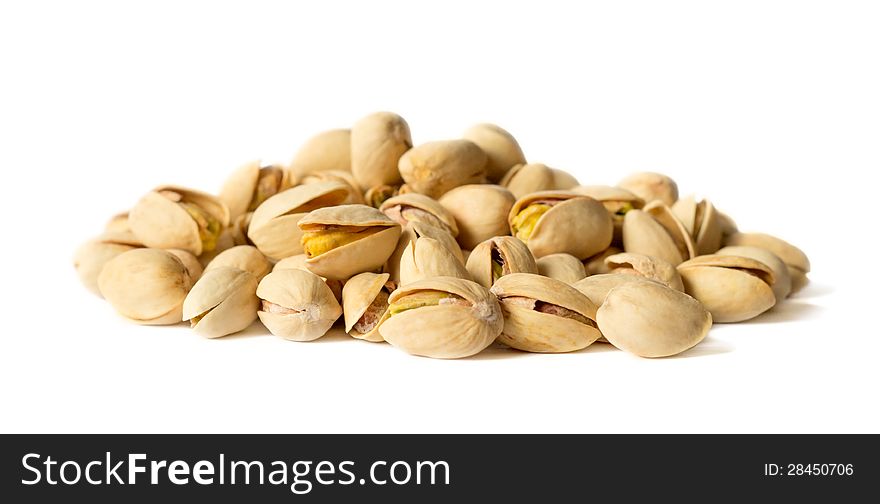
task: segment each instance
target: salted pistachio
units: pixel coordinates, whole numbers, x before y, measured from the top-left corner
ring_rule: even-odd
[[[466,265],[467,270],[473,280],[487,288],[491,287],[502,276],[514,273],[527,273],[538,274],[538,269],[535,259],[526,245],[519,239],[508,236],[497,236],[489,239],[477,245],[469,255]]]
[[[187,251],[179,249],[167,249],[167,251],[179,259],[186,269],[193,283],[194,283],[200,278],[203,273],[204,269],[199,259],[191,253]]]
[[[456,221],[452,214],[435,199],[418,193],[408,193],[388,198],[378,208],[390,218],[404,227],[410,222],[421,222],[436,227],[446,229],[451,236],[456,237],[459,232]]]
[[[248,232],[251,220],[253,216],[253,212],[249,212],[241,215],[232,222],[228,231],[233,241],[233,245],[253,245],[248,236]]]
[[[398,164],[399,172],[409,189],[436,199],[453,188],[468,184],[481,183],[485,182],[487,155],[476,144],[468,140],[450,140],[424,143],[411,149],[401,156]]]
[[[392,281],[399,282],[401,278],[400,271],[400,266],[402,257],[409,244],[421,237],[427,237],[437,241],[463,265],[466,263],[461,249],[456,241],[445,227],[438,227],[416,221],[408,222],[402,229],[395,248],[383,268],[383,272],[390,273]]]
[[[324,182],[338,182],[347,185],[349,189],[349,197],[340,204],[364,204],[365,200],[358,185],[350,171],[336,170],[324,170],[304,175],[299,179],[300,184],[308,184]]]
[[[262,165],[259,159],[240,166],[226,181],[220,191],[219,198],[229,209],[230,220],[233,221],[243,214],[254,211],[260,205],[270,197],[275,195],[294,184],[290,177],[279,164]]]
[[[300,220],[313,210],[339,204],[349,198],[350,186],[339,182],[321,182],[297,186],[286,190],[268,199],[253,213],[248,226],[247,235],[250,241],[268,258],[275,261],[303,252],[301,243],[302,233],[297,225]]]
[[[351,167],[355,180],[362,189],[382,185],[400,185],[401,175],[398,171],[398,163],[402,155],[413,147],[409,126],[403,118],[396,114],[388,112],[377,112],[360,119],[351,129]]]
[[[672,264],[677,265],[695,256],[695,251],[691,237],[684,226],[672,212],[668,206],[657,200],[645,206],[643,210],[631,210],[625,214],[623,232],[623,245],[626,252],[658,257]]]
[[[76,251],[74,255],[74,267],[83,285],[92,293],[101,296],[98,286],[98,277],[106,263],[120,254],[143,246],[131,232],[108,231],[103,234],[82,244]]]
[[[678,354],[695,346],[704,339],[712,325],[713,317],[699,301],[684,293],[652,281],[627,282],[612,289],[605,298],[597,313],[598,326],[605,338],[616,347],[641,357],[656,358]]]
[[[629,175],[620,181],[617,186],[627,190],[634,194],[643,200],[646,204],[658,200],[671,207],[678,199],[678,187],[674,180],[663,174],[652,172],[641,172]]]
[[[296,269],[311,272],[306,265],[309,257],[304,254],[299,254],[294,256],[288,257],[279,261],[273,266],[272,271],[278,271],[288,269]],[[333,293],[336,300],[342,302],[342,291],[346,282],[345,280],[329,279],[321,277]]]
[[[700,255],[714,254],[721,246],[722,236],[722,223],[714,206],[708,199],[698,201],[691,195],[680,199],[671,207],[672,211],[681,222],[692,238],[695,254]]]
[[[233,246],[219,254],[206,266],[205,271],[223,267],[230,267],[239,269],[250,273],[259,281],[271,271],[272,267],[266,257],[255,247],[247,245]]]
[[[772,287],[775,281],[775,277],[770,267],[763,263],[746,257],[718,255],[703,255],[678,265],[678,270],[681,275],[686,292],[701,302],[712,314],[714,321],[720,323],[744,321],[753,318],[774,306],[776,300]]]
[[[218,238],[230,221],[229,209],[216,197],[194,190],[173,186],[161,186],[143,196],[130,212],[128,221],[133,233],[145,246],[153,248],[174,248],[186,250],[197,256],[214,249]]]
[[[445,193],[438,201],[451,215],[456,223],[459,231],[457,239],[461,246],[467,249],[472,249],[487,239],[497,236],[509,235],[510,231],[508,226],[507,217],[516,199],[510,191],[500,186],[485,184],[470,184],[457,187]]]
[[[342,292],[342,302],[346,333],[355,338],[373,342],[379,342],[384,341],[378,329],[379,325],[388,317],[389,296],[395,289],[395,284],[389,280],[390,276],[386,273],[379,274],[368,272],[364,272],[353,277],[347,281]]]
[[[568,352],[585,348],[597,340],[600,334],[595,321],[597,308],[588,298],[571,286],[556,279],[528,273],[515,273],[501,277],[489,290],[497,296],[505,319],[503,331],[497,341],[516,349],[532,352]]]
[[[456,257],[442,244],[438,240],[423,236],[408,243],[401,256],[399,268],[399,285],[406,285],[427,278],[440,276],[470,279],[470,275],[460,260]]]
[[[605,259],[610,256],[623,252],[621,249],[615,246],[611,246],[603,251],[583,260],[584,267],[588,276],[601,274],[610,273],[611,268],[605,263]]]
[[[525,164],[526,162],[523,152],[515,138],[506,130],[494,124],[483,123],[472,126],[464,132],[463,138],[471,141],[481,148],[487,155],[487,179],[493,182],[500,180],[510,168],[518,164]]]
[[[292,173],[299,179],[306,175],[331,170],[351,171],[351,129],[331,129],[317,134],[307,140],[300,148],[295,155],[289,166]]]
[[[791,291],[791,278],[786,264],[777,256],[768,250],[757,247],[745,246],[729,246],[720,249],[715,253],[718,255],[726,255],[744,257],[756,260],[766,265],[772,270],[775,280],[772,287],[777,304],[787,297]]]
[[[260,281],[256,293],[262,303],[257,315],[271,333],[282,338],[295,341],[312,341],[325,335],[342,313],[342,308],[331,290],[321,278],[310,272],[297,269],[284,269],[270,273]]]
[[[371,187],[364,192],[364,197],[365,203],[375,208],[378,208],[388,199],[398,195],[402,186],[382,184]]]
[[[308,257],[306,264],[310,271],[318,275],[332,279],[347,279],[361,272],[378,270],[383,266],[394,250],[401,232],[401,227],[377,209],[364,205],[341,205],[314,210],[300,220],[298,224],[303,233],[301,242],[303,250]]]
[[[645,203],[642,199],[626,189],[610,186],[598,185],[585,186],[581,185],[571,189],[572,192],[589,196],[602,203],[613,219],[614,225],[614,231],[613,244],[622,246],[622,232],[624,219],[627,212],[634,209],[642,209]]]
[[[603,273],[601,274],[592,275],[575,282],[572,286],[586,296],[597,306],[601,306],[608,293],[615,287],[628,283],[654,281],[641,276],[631,275],[624,275],[613,273]]]
[[[605,259],[605,263],[609,266],[611,273],[633,275],[643,277],[660,283],[676,290],[684,292],[684,288],[681,277],[675,266],[660,258],[641,254],[627,253],[622,253],[609,256]]]
[[[727,237],[724,246],[751,246],[766,249],[773,253],[785,262],[788,268],[791,281],[791,294],[796,293],[808,283],[807,275],[810,271],[810,261],[804,252],[795,246],[781,239],[771,235],[762,233],[736,233]]]
[[[130,233],[131,231],[130,226],[128,221],[129,217],[129,212],[123,212],[115,215],[108,220],[105,226],[104,233]]]
[[[198,334],[207,338],[217,338],[244,330],[256,320],[260,302],[256,294],[258,279],[249,272],[238,268],[225,266],[208,269],[195,284],[185,298],[182,309],[182,317],[184,321],[189,321],[193,330]]]
[[[562,170],[551,168],[541,163],[518,164],[509,169],[498,184],[507,188],[517,199],[534,192],[554,190],[567,190],[578,186],[578,182],[573,176]]]
[[[121,316],[133,322],[146,325],[167,325],[182,322],[182,305],[187,294],[196,280],[179,256],[169,251],[159,249],[139,248],[122,253],[107,262],[98,277],[98,286],[102,295]]]
[[[398,288],[390,295],[388,316],[379,327],[379,331],[384,340],[396,347],[411,354],[436,358],[464,358],[478,353],[490,345],[500,334],[505,323],[497,299],[486,289],[473,281],[448,277],[436,277],[423,280]]]
[[[570,285],[586,277],[586,273],[584,265],[581,260],[569,254],[563,253],[557,253],[541,257],[536,262],[538,270],[538,274],[559,280]]]
[[[612,219],[601,203],[589,197],[570,192],[558,191],[546,191],[529,194],[517,200],[511,209],[508,218],[511,233],[526,243],[536,258],[555,253],[568,253],[580,259],[584,259],[606,249],[611,243],[613,231]]]

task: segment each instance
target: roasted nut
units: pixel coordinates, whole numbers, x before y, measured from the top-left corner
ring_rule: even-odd
[[[378,208],[394,221],[404,227],[410,222],[418,222],[444,229],[453,237],[457,236],[459,232],[455,219],[452,214],[436,200],[427,196],[417,193],[408,193],[388,198]]]
[[[644,210],[632,210],[627,213],[624,220],[623,235],[624,251],[656,257],[676,265],[695,256],[694,246],[690,235],[682,224],[665,204],[655,201],[645,206]]]
[[[402,176],[398,171],[398,163],[402,155],[412,147],[412,142],[409,127],[405,120],[398,115],[388,112],[378,112],[362,118],[351,129],[351,165],[354,178],[362,189],[383,185],[400,185]]]
[[[805,253],[798,248],[783,240],[771,235],[760,233],[736,233],[729,236],[725,242],[725,246],[752,246],[768,250],[780,258],[787,265],[791,281],[791,294],[795,293],[805,286],[808,281],[807,275],[810,271],[810,262]]]
[[[538,274],[538,268],[535,260],[528,248],[521,240],[508,236],[498,236],[487,240],[477,245],[469,256],[466,266],[468,272],[473,280],[487,288],[491,287],[500,277],[513,273],[527,273]]]
[[[256,320],[260,302],[256,294],[258,281],[250,272],[234,267],[216,267],[207,270],[186,296],[183,306],[182,319],[189,322],[196,333],[208,338],[217,338],[238,332],[247,328]]]
[[[115,257],[126,252],[143,246],[130,232],[107,232],[98,237],[88,241],[78,248],[74,256],[74,266],[83,285],[92,293],[101,296],[98,286],[98,277],[106,263]]]
[[[509,229],[507,218],[511,208],[515,202],[514,196],[506,189],[496,185],[478,184],[469,184],[457,187],[447,192],[439,199],[439,203],[451,214],[457,224],[459,232],[457,238],[463,248],[472,249],[482,242],[492,237],[508,235]]]
[[[775,281],[772,287],[777,304],[786,298],[791,291],[791,280],[788,268],[780,258],[768,250],[756,247],[744,246],[729,246],[718,250],[715,254],[743,257],[753,259],[762,263],[769,267],[773,273]]]
[[[722,222],[712,203],[706,199],[697,202],[692,195],[679,200],[671,207],[672,211],[682,223],[692,238],[696,255],[714,254],[721,246],[722,236]]]
[[[578,186],[571,189],[572,192],[589,196],[602,203],[613,219],[614,225],[614,237],[612,243],[618,246],[622,246],[622,232],[624,219],[627,212],[633,209],[642,209],[644,206],[644,201],[632,193],[624,189],[617,187],[598,185],[591,186]]]
[[[351,171],[351,131],[347,129],[332,129],[318,134],[310,138],[302,145],[290,164],[290,168],[295,177],[299,179],[306,175],[329,170]]]
[[[308,257],[304,254],[300,254],[298,255],[289,257],[277,262],[272,269],[273,272],[288,269],[295,269],[310,272],[306,264]],[[328,279],[324,277],[319,277],[322,278],[333,293],[335,298],[340,302],[342,301],[342,291],[346,280]]]
[[[558,280],[571,285],[587,276],[583,263],[577,258],[569,254],[561,253],[548,255],[541,258],[536,261],[538,270],[538,274]]]
[[[400,192],[400,186],[395,186],[382,184],[382,185],[373,186],[365,191],[364,196],[365,203],[375,208],[379,208],[387,199],[397,196]]]
[[[595,321],[597,308],[587,297],[566,283],[550,278],[528,273],[515,273],[501,277],[489,290],[498,297],[505,321],[503,331],[497,340],[516,349],[533,352],[568,352],[585,348],[597,340],[600,334]]]
[[[509,169],[515,165],[527,163],[519,145],[515,139],[509,132],[494,124],[483,123],[471,127],[463,133],[463,138],[471,141],[481,148],[487,155],[487,177],[491,182],[496,182],[502,178]]]
[[[714,321],[719,323],[744,321],[753,318],[774,306],[776,300],[772,287],[776,280],[770,267],[758,261],[744,257],[717,255],[698,256],[677,266],[681,275],[686,292],[700,301],[712,314]]]
[[[453,188],[468,184],[485,182],[487,157],[485,152],[468,139],[430,142],[414,147],[401,156],[398,166],[399,172],[409,189],[436,199]]]
[[[583,259],[584,266],[588,276],[602,274],[610,273],[611,270],[605,262],[605,259],[609,256],[617,254],[623,251],[615,246],[611,246],[603,251],[584,260]]]
[[[389,281],[388,273],[379,274],[367,272],[356,275],[347,281],[342,291],[343,309],[346,332],[355,338],[373,342],[379,342],[384,341],[378,329],[379,325],[388,317],[389,296],[394,290],[394,283]]]
[[[218,199],[210,195],[193,190],[172,186],[161,186],[145,195],[130,212],[128,221],[132,231],[138,240],[148,247],[168,249],[173,248],[185,250],[197,256],[214,249],[218,238],[230,221],[228,208]]]
[[[330,289],[321,278],[311,272],[295,269],[286,269],[270,273],[258,284],[257,295],[261,300],[261,309],[258,313],[259,318],[272,334],[292,341],[311,341],[319,338],[325,334],[342,313],[342,309]]]
[[[611,273],[591,275],[574,283],[572,286],[586,296],[597,306],[601,306],[606,296],[614,287],[628,283],[653,281],[641,276],[631,275],[624,275]]]
[[[546,191],[531,194],[517,200],[511,209],[508,218],[511,233],[526,243],[536,258],[555,253],[563,252],[571,254],[580,259],[584,259],[606,249],[611,243],[613,231],[612,219],[602,204],[589,197],[569,192],[557,191]]]
[[[470,280],[470,275],[458,258],[453,255],[445,246],[435,239],[422,236],[408,243],[400,259],[399,274],[399,285],[407,285],[423,279],[438,277],[452,277]]]
[[[205,271],[223,267],[230,267],[246,271],[252,274],[258,282],[270,272],[272,268],[271,264],[261,252],[253,246],[241,245],[226,250],[215,257],[206,267]]]
[[[414,221],[408,223],[402,230],[394,251],[386,262],[383,271],[391,274],[391,281],[397,282],[401,282],[401,271],[400,267],[402,258],[409,245],[421,237],[427,237],[437,241],[463,265],[465,264],[464,257],[458,244],[445,227],[438,227],[420,222]]]
[[[501,333],[504,322],[497,299],[485,288],[474,282],[457,278],[437,277],[419,281],[396,289],[389,298],[389,315],[379,327],[379,331],[383,338],[392,345],[411,354],[436,358],[460,358],[474,355],[489,346]]]
[[[672,206],[678,199],[678,187],[674,180],[667,176],[662,174],[651,172],[634,173],[620,181],[617,186],[627,190],[639,197],[647,204],[655,200],[659,200],[668,206]]]
[[[231,222],[247,212],[253,212],[261,204],[269,198],[289,187],[293,183],[280,165],[272,165],[262,166],[260,161],[256,160],[240,167],[227,179],[220,192],[219,199],[229,208],[229,217]]]
[[[673,289],[684,292],[682,280],[675,266],[662,259],[656,257],[630,253],[621,253],[607,257],[605,261],[612,273],[634,275],[658,282]]]
[[[351,172],[339,170],[326,170],[305,175],[300,180],[300,184],[310,184],[324,182],[336,182],[344,184],[349,188],[349,197],[339,204],[364,204],[365,201],[357,184]]]
[[[179,249],[168,249],[167,251],[179,259],[187,270],[188,273],[193,284],[199,279],[203,273],[203,268],[198,258],[187,251]]]
[[[539,163],[518,164],[509,169],[498,184],[506,188],[518,199],[533,192],[556,190],[567,190],[577,186],[578,182],[575,178],[563,170],[555,169]]]

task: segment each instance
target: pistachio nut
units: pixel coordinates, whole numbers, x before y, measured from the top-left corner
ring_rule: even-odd
[[[746,257],[718,255],[706,255],[697,257],[678,265],[678,270],[681,275],[686,292],[700,301],[712,314],[713,319],[720,323],[744,321],[753,318],[774,306],[776,299],[772,288],[775,278],[771,269],[763,263]]]
[[[777,304],[787,297],[791,291],[791,279],[788,268],[780,258],[768,250],[756,247],[744,246],[728,246],[717,251],[716,254],[744,257],[756,260],[766,265],[772,270],[775,280],[772,287]]]
[[[184,321],[189,321],[194,332],[208,338],[217,338],[238,332],[247,328],[257,319],[257,312],[261,304],[256,294],[258,282],[256,277],[249,272],[238,268],[222,266],[208,269],[195,284],[185,298],[183,305],[182,317]]]
[[[129,212],[123,212],[113,216],[106,224],[104,231],[106,233],[130,233],[131,231],[128,220],[129,216]]]
[[[235,246],[235,241],[234,234],[231,230],[231,228],[225,228],[218,237],[214,249],[210,251],[204,252],[197,258],[202,267],[204,268],[220,254],[225,251]]]
[[[563,253],[555,253],[539,258],[536,262],[538,270],[538,274],[558,280],[571,285],[587,276],[584,265],[581,260],[569,254]]]
[[[692,238],[696,255],[714,254],[721,246],[722,236],[722,223],[716,210],[712,203],[706,199],[698,201],[692,195],[678,200],[671,208],[672,211],[681,222]]]
[[[673,289],[684,292],[684,288],[681,277],[675,266],[660,258],[641,254],[627,253],[622,253],[609,256],[604,260],[613,273],[620,274],[635,275],[655,281]]]
[[[726,214],[722,212],[716,210],[722,231],[722,245],[732,235],[738,233],[738,227],[736,223],[733,218]]]
[[[617,186],[627,190],[639,197],[647,204],[655,200],[659,200],[668,206],[672,206],[678,199],[678,187],[674,180],[667,176],[659,173],[651,172],[641,172],[632,174],[626,177],[617,184]]]
[[[467,184],[481,183],[485,182],[487,155],[477,145],[468,140],[450,140],[424,143],[407,151],[400,159],[398,166],[400,174],[410,190],[429,196],[436,199],[455,187]]]
[[[337,182],[320,182],[311,184],[297,186],[286,190],[266,200],[254,213],[249,223],[247,235],[251,242],[268,258],[275,261],[303,252],[301,243],[302,233],[297,225],[300,220],[313,210],[339,204],[349,198],[350,189],[348,185]]]
[[[451,215],[456,223],[459,231],[457,239],[461,246],[467,249],[472,249],[487,239],[497,236],[509,235],[510,231],[507,220],[507,216],[516,200],[511,192],[504,188],[496,185],[480,184],[470,184],[460,186],[450,190],[440,197],[439,202]]]
[[[309,184],[323,182],[338,182],[347,185],[349,190],[349,197],[340,204],[364,204],[365,200],[351,172],[339,170],[325,170],[319,172],[303,175],[299,182],[302,184]]]
[[[398,171],[398,163],[402,155],[413,147],[409,126],[403,118],[396,114],[388,112],[377,112],[360,119],[351,129],[351,167],[355,180],[362,189],[382,185],[398,185],[401,181],[401,175]]]
[[[586,296],[597,306],[601,306],[609,292],[616,287],[627,283],[642,282],[647,282],[652,281],[645,277],[633,275],[624,275],[613,273],[603,273],[589,276],[574,283],[572,286]]]
[[[622,252],[622,250],[614,246],[611,246],[603,251],[588,258],[583,260],[584,266],[588,276],[602,274],[610,273],[611,269],[605,262],[605,258]]]
[[[231,247],[219,254],[209,263],[205,269],[206,272],[216,268],[227,267],[236,268],[250,273],[259,281],[271,271],[272,267],[268,260],[259,250],[252,246],[245,245]]]
[[[387,199],[397,196],[400,192],[400,186],[383,184],[381,185],[374,186],[364,191],[364,197],[365,203],[375,208],[379,208]]]
[[[503,187],[507,188],[517,199],[534,192],[554,190],[567,190],[578,186],[578,181],[572,176],[563,170],[555,169],[539,163],[518,164],[509,169],[499,183]]]
[[[296,178],[300,179],[306,175],[331,170],[351,171],[351,129],[331,129],[320,133],[308,139],[298,150],[290,164],[290,169]]]
[[[401,227],[377,209],[364,205],[341,205],[314,210],[300,220],[298,226],[303,232],[301,243],[305,254],[310,258],[305,262],[309,270],[318,275],[332,279],[347,279],[361,272],[379,270],[385,263],[394,250],[401,232]]]
[[[253,216],[253,212],[249,212],[239,216],[238,218],[233,221],[228,231],[233,241],[233,245],[253,245],[248,236],[248,232],[251,220]]]
[[[418,222],[444,229],[453,237],[457,236],[459,231],[454,217],[448,210],[435,199],[418,193],[408,193],[392,197],[386,200],[379,206],[379,210],[386,214],[391,219],[404,227],[410,222]]]
[[[295,341],[311,341],[319,338],[325,334],[342,313],[342,308],[329,288],[321,278],[311,272],[295,269],[286,269],[271,272],[257,286],[257,295],[262,302],[258,316],[271,333],[282,338]]]
[[[622,246],[622,232],[624,219],[627,212],[633,209],[642,209],[645,203],[643,200],[631,192],[625,189],[617,187],[600,185],[594,185],[590,186],[578,186],[571,189],[572,192],[589,196],[602,203],[613,219],[614,225],[614,231],[613,244]]]
[[[510,133],[497,125],[485,123],[472,126],[464,132],[463,138],[471,141],[482,149],[487,155],[487,179],[495,183],[502,178],[509,169],[515,165],[526,163],[525,157],[518,143]]]
[[[726,237],[725,246],[751,246],[766,249],[778,256],[788,267],[791,283],[791,294],[798,292],[808,281],[807,275],[810,271],[810,261],[804,252],[788,242],[774,236],[762,233],[736,233]]]
[[[465,263],[464,256],[458,244],[445,227],[438,227],[416,221],[412,221],[403,227],[395,249],[387,260],[383,270],[391,275],[391,280],[397,282],[401,281],[401,272],[400,267],[403,256],[409,245],[421,237],[427,237],[437,241],[449,253],[451,253],[463,266]]]
[[[692,348],[704,339],[712,325],[713,317],[699,301],[684,293],[654,282],[645,281],[626,283],[616,287],[609,292],[597,313],[598,326],[605,338],[616,347],[641,357],[653,358],[671,356]]]
[[[470,275],[458,258],[453,255],[445,246],[435,239],[422,236],[408,243],[400,259],[399,274],[399,285],[406,285],[427,278],[431,278],[440,276],[470,279]]]
[[[200,278],[203,273],[203,268],[198,258],[189,252],[181,249],[168,249],[167,251],[179,259],[186,269],[193,283],[194,283]]]
[[[462,358],[478,353],[490,345],[500,334],[505,324],[498,301],[487,289],[472,281],[447,277],[436,277],[419,281],[399,288],[390,295],[388,316],[379,327],[379,331],[384,340],[396,347],[411,354],[436,358]]]
[[[273,272],[288,269],[295,269],[310,272],[306,264],[308,257],[304,254],[300,254],[280,260],[276,263],[272,269]],[[342,298],[342,292],[345,282],[344,280],[329,279],[321,277],[333,293],[336,299],[341,302]]]
[[[187,267],[177,255],[166,250],[139,248],[122,253],[107,262],[98,277],[98,284],[101,294],[121,316],[133,322],[146,325],[162,325],[175,324],[182,321],[182,306],[185,298],[195,281]]]
[[[515,202],[508,216],[509,225],[512,234],[526,243],[535,257],[562,252],[571,254],[580,259],[584,259],[608,248],[612,240],[613,228],[612,219],[601,203],[589,197],[570,192],[558,191],[544,191],[530,194],[521,198]]]
[[[473,280],[487,288],[491,287],[500,277],[513,273],[527,273],[538,274],[538,269],[535,259],[526,245],[519,239],[508,236],[498,236],[487,240],[477,245],[470,254],[466,266],[468,272]]]
[[[498,341],[516,349],[532,352],[569,352],[587,347],[601,337],[595,321],[597,307],[584,295],[570,285],[552,278],[526,273],[514,273],[501,277],[489,290],[498,297],[504,318],[504,327]]]
[[[258,160],[248,163],[237,169],[226,181],[220,191],[219,198],[229,209],[229,216],[231,221],[248,212],[252,212],[267,199],[292,185],[289,177],[280,165],[264,165]]]
[[[228,207],[213,196],[198,191],[172,186],[161,186],[145,195],[130,211],[128,221],[134,235],[147,247],[168,249],[173,248],[186,250],[197,256],[214,249],[219,236],[230,220]]]
[[[108,232],[85,243],[78,248],[74,255],[74,266],[83,285],[92,293],[101,296],[98,286],[98,277],[106,263],[115,257],[127,251],[142,247],[142,245],[131,232]]]
[[[657,200],[645,206],[643,210],[632,210],[626,213],[624,220],[623,235],[624,251],[656,257],[676,265],[695,256],[694,246],[690,235],[684,226],[672,212],[668,206]]]
[[[342,302],[346,333],[355,338],[373,342],[379,342],[384,341],[378,329],[380,325],[388,315],[389,298],[395,287],[390,281],[387,273],[378,274],[369,272],[364,272],[353,277],[347,281],[342,292]]]

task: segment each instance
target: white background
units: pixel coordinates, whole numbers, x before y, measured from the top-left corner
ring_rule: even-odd
[[[0,8],[0,166],[2,170],[2,346],[0,350],[0,432],[878,432],[877,217],[875,201],[880,160],[880,16],[873,2],[764,2],[236,2],[3,2]],[[451,362],[412,357],[390,347],[331,336],[313,343],[293,343],[260,333],[211,341],[186,329],[129,326],[79,285],[70,260],[79,243],[100,232],[106,219],[158,184],[175,183],[216,190],[230,171],[251,158],[287,162],[309,134],[350,123],[374,110],[395,110],[409,121],[415,142],[455,137],[474,122],[493,121],[515,133],[530,160],[569,170],[585,183],[612,184],[633,170],[659,170],[677,178],[683,193],[698,192],[735,217],[743,229],[775,233],[805,249],[813,261],[812,284],[797,297],[751,323],[714,327],[705,343],[678,358],[646,360],[600,345],[569,355],[534,355],[494,349],[476,358]]]

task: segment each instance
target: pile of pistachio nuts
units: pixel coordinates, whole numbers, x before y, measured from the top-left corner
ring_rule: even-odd
[[[171,185],[151,189],[125,213],[112,218],[103,233],[78,249],[74,264],[85,287],[107,300],[122,317],[139,324],[168,325],[187,322],[196,333],[211,339],[243,331],[259,319],[270,333],[293,342],[320,339],[338,322],[353,339],[388,343],[410,354],[439,358],[474,356],[494,343],[529,352],[572,352],[600,341],[642,357],[662,357],[680,353],[702,342],[713,323],[741,322],[760,315],[804,286],[811,266],[802,250],[766,233],[740,233],[734,221],[706,199],[679,198],[676,182],[661,173],[634,173],[614,186],[582,185],[570,173],[527,161],[514,136],[494,124],[479,124],[465,131],[461,138],[413,145],[408,124],[400,115],[381,111],[362,118],[349,129],[327,130],[306,141],[288,166],[249,163],[234,171],[216,195]]]

